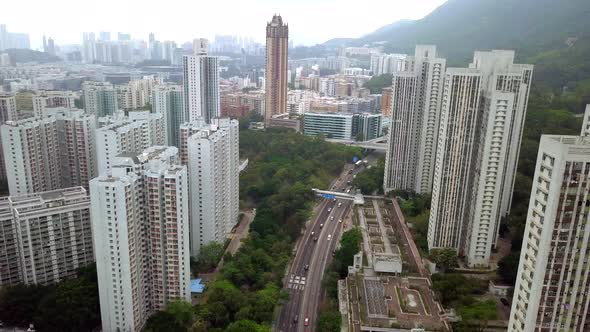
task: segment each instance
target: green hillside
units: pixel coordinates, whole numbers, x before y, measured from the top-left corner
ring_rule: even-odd
[[[590,0],[450,0],[422,19],[410,22],[394,23],[356,40],[348,45],[369,45],[376,43],[385,42],[384,51],[390,52],[412,53],[415,44],[436,44],[442,55],[448,59],[450,65],[463,65],[471,59],[474,50],[505,49],[513,49],[517,51],[518,61],[537,64],[534,77],[536,82],[557,89],[583,79],[590,77],[590,12]]]

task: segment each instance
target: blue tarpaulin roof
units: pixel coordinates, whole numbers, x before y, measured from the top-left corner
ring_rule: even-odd
[[[191,293],[203,293],[205,288],[205,286],[202,282],[202,279],[198,278],[199,279],[192,279],[191,282]]]

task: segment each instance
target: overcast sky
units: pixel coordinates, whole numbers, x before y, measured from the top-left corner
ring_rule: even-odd
[[[40,48],[43,35],[53,36],[57,44],[81,43],[83,31],[110,31],[113,39],[118,31],[131,33],[133,38],[147,40],[148,32],[154,32],[157,40],[171,40],[182,42],[198,37],[214,38],[215,34],[229,34],[254,37],[259,42],[264,41],[265,25],[274,13],[280,13],[290,28],[290,38],[297,44],[313,45],[337,37],[359,37],[385,25],[401,19],[420,19],[442,4],[445,0],[251,0],[157,0],[101,0],[97,1],[63,0],[1,0],[0,11],[0,23],[6,24],[9,32],[26,32],[30,33],[32,48]]]

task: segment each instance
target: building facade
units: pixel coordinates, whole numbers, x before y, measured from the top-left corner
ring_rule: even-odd
[[[76,95],[71,91],[41,91],[33,96],[33,111],[35,117],[45,117],[47,108],[51,108],[60,107],[71,109],[75,108],[75,103]]]
[[[518,154],[532,71],[532,65],[513,64],[514,51],[492,51],[488,52],[476,52],[470,68],[449,68],[446,74],[437,153],[428,236],[429,248],[452,248],[465,257],[469,266],[475,267],[488,265],[492,249],[496,243],[501,219],[507,215],[509,207],[505,202],[511,196],[516,168],[516,159],[512,158]]]
[[[188,165],[190,181],[191,203],[191,256],[197,256],[202,246],[212,242],[224,243],[231,231],[238,221],[239,205],[239,121],[225,119],[215,119],[211,125],[204,124],[198,128],[193,125],[194,132],[188,139]]]
[[[588,237],[590,233],[589,213],[590,139],[586,136],[574,136],[542,135],[540,142],[523,240],[509,323],[507,331],[590,331],[590,314],[587,309],[590,304],[590,254]]]
[[[183,88],[179,85],[169,84],[155,86],[153,93],[153,112],[162,114],[164,119],[166,130],[166,136],[167,144],[170,146],[180,147],[180,135],[179,133],[181,124],[187,121],[184,106]]]
[[[86,113],[100,117],[112,115],[118,110],[117,97],[116,91],[111,83],[105,82],[92,82],[88,81],[83,83],[82,87],[84,100],[84,109]]]
[[[24,195],[3,197],[0,202],[0,286],[21,283],[34,284],[32,283],[51,284],[76,275],[77,269],[91,264],[94,260],[90,219],[90,202],[86,190],[81,187],[74,187],[58,190]]]
[[[183,57],[184,106],[186,110],[185,112],[188,117],[188,121],[192,121],[197,119],[202,118],[209,124],[212,119],[220,117],[219,75],[219,71],[218,58],[207,55],[206,42],[204,47],[196,47],[195,54]]]
[[[59,108],[52,108],[47,111],[47,117],[38,119],[32,118],[16,121],[9,121],[1,127],[1,135],[3,139],[3,149],[7,151],[5,164],[7,171],[9,189],[11,196],[52,190],[76,186],[88,187],[89,180],[97,175],[95,136],[95,116],[86,115],[82,110]]]
[[[318,136],[322,135],[327,138],[347,140],[354,140],[356,132],[353,129],[353,125],[355,116],[353,114],[337,113],[316,113],[312,112],[304,114],[303,124],[303,131],[306,136]]]
[[[430,193],[432,189],[432,181],[434,174],[436,152],[439,130],[440,112],[442,100],[444,75],[447,60],[437,57],[436,47],[431,45],[417,45],[414,56],[406,58],[403,64],[399,66],[400,71],[394,71],[391,91],[384,90],[384,105],[391,104],[391,116],[384,184],[385,191],[400,190],[413,191],[419,193]]]
[[[110,174],[103,174],[91,181],[91,213],[95,244],[102,326],[104,331],[141,331],[150,315],[165,308],[167,304],[179,299],[190,301],[189,219],[188,181],[186,167],[178,165],[178,150],[173,147],[153,146],[139,153],[119,155],[115,160]]]
[[[288,68],[288,25],[283,23],[281,16],[274,15],[271,21],[267,24],[266,31],[266,56],[265,89],[266,93],[265,112],[265,122],[268,122],[273,116],[287,113],[287,96],[288,80],[287,76]]]
[[[13,95],[7,94],[0,94],[0,126],[4,124],[8,121],[14,121],[18,119],[17,108],[16,103],[16,99]],[[0,181],[7,181],[7,174],[6,170],[4,153],[2,148],[1,135],[0,136]]]
[[[98,174],[104,174],[113,166],[113,162],[118,155],[124,153],[131,153],[144,150],[151,146],[165,144],[165,135],[164,122],[162,114],[151,113],[147,112],[130,112],[128,118],[113,121],[113,123],[102,127],[96,130],[96,139],[98,162]]]
[[[10,195],[19,195],[54,190],[62,187],[61,166],[56,118],[32,119],[10,121],[1,126],[2,141]]]
[[[76,275],[77,269],[91,264],[94,260],[92,231],[90,219],[90,202],[86,190],[81,187],[68,188],[19,196],[12,196],[8,198],[15,230],[22,282],[28,284],[51,284]]]

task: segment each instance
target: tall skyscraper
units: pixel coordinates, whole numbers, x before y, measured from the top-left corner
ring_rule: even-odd
[[[188,163],[189,183],[191,195],[191,255],[197,256],[201,247],[213,241],[223,243],[237,222],[239,206],[239,125],[237,120],[223,119],[214,119],[213,124],[193,123],[183,126],[185,130],[191,129],[192,134],[188,139]]]
[[[48,117],[42,118],[32,118],[16,121],[10,121],[1,127],[3,150],[13,152],[6,155],[6,163],[10,195],[16,195],[46,191],[75,186],[81,186],[88,187],[88,181],[96,175],[95,124],[94,116],[86,115],[82,110],[59,108],[53,108],[48,110]]]
[[[84,100],[84,109],[87,114],[102,117],[114,114],[118,109],[116,94],[112,84],[107,82],[89,82],[84,82],[82,87]]]
[[[163,117],[161,114],[155,114],[140,112],[130,112],[130,117],[126,119],[116,120],[111,124],[100,128],[96,130],[98,165],[98,174],[105,174],[108,170],[112,168],[114,161],[118,155],[126,153],[132,153],[144,150],[151,146],[165,144],[165,133]],[[142,116],[137,119],[136,116]]]
[[[179,133],[181,124],[187,121],[185,117],[185,110],[183,104],[183,86],[171,84],[164,84],[155,87],[153,93],[153,112],[162,114],[164,119],[166,129],[167,143],[170,146],[174,146],[180,148],[180,135]]]
[[[391,91],[384,91],[384,95],[391,107],[391,116],[384,182],[384,191],[404,190],[422,193],[430,193],[432,189],[440,116],[446,60],[437,57],[436,47],[431,45],[417,45],[415,51],[415,56],[405,58],[405,63],[399,65],[399,70],[394,70]]]
[[[494,51],[489,52],[476,52],[470,68],[449,68],[446,73],[432,197],[432,207],[429,223],[428,238],[429,248],[452,248],[467,259],[467,264],[474,267],[488,265],[491,251],[496,242],[500,220],[507,212],[503,203],[512,190],[517,162],[512,162],[511,156],[518,153],[533,65],[513,65],[514,51]]]
[[[189,121],[194,121],[200,118],[204,119],[206,123],[211,123],[211,120],[220,116],[219,76],[218,59],[219,58],[207,55],[207,41],[199,38],[193,46],[195,52],[194,55],[183,57],[184,85],[184,106]]]
[[[281,16],[274,15],[271,22],[267,23],[266,30],[266,68],[265,89],[266,93],[265,112],[265,121],[268,125],[270,119],[275,115],[287,113],[288,63],[288,25],[283,23]]]
[[[590,252],[588,247],[590,230],[589,216],[590,208],[589,182],[590,172],[590,139],[586,136],[574,136],[542,135],[540,142],[521,252],[508,329],[509,332],[524,331],[590,331],[590,313],[587,308],[590,304]]]
[[[122,155],[116,158],[110,174],[103,174],[91,181],[91,211],[97,267],[102,325],[104,331],[141,331],[150,315],[165,308],[167,304],[179,299],[190,301],[189,214],[188,180],[186,167],[177,165],[178,151],[175,147],[153,146],[139,153]]]

